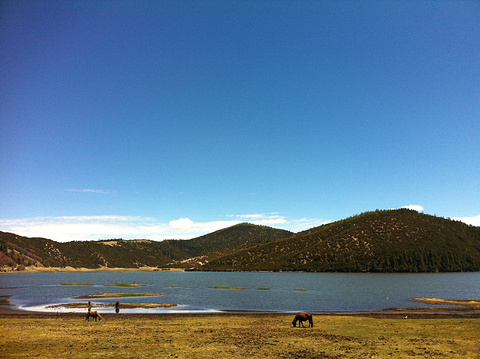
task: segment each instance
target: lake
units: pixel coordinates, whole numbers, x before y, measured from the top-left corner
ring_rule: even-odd
[[[77,272],[70,273],[56,272],[54,273],[0,273],[0,296],[10,296],[10,301],[21,309],[26,310],[57,312],[61,309],[49,309],[48,306],[62,303],[87,302],[88,300],[72,299],[76,296],[103,293],[168,293],[162,296],[145,297],[92,299],[93,303],[113,303],[118,300],[122,303],[175,303],[177,307],[149,309],[121,309],[122,313],[210,312],[223,311],[280,311],[285,312],[308,311],[367,311],[409,306],[423,306],[408,300],[412,298],[427,297],[451,299],[480,298],[480,273],[377,274],[367,273],[306,273],[206,272]],[[144,286],[135,287],[117,287],[105,286],[120,283],[136,283]],[[84,312],[86,309],[62,309],[69,312]],[[61,285],[63,283],[92,284],[90,285]],[[113,307],[101,311],[113,312]]]

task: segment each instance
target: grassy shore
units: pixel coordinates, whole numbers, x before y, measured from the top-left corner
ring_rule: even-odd
[[[159,315],[123,314],[105,314],[102,322],[86,322],[81,314],[18,314],[6,312],[0,315],[0,357],[5,358],[39,357],[44,358],[215,358],[407,358],[417,357],[438,358],[479,358],[480,344],[478,337],[480,330],[480,320],[476,317],[448,315],[426,315],[416,314],[412,317],[401,314],[386,315],[373,313],[352,315],[318,314],[314,315],[315,328],[291,328],[292,314],[262,314],[258,313],[238,314],[163,314]]]

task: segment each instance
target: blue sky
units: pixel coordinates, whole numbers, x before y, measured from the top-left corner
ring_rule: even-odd
[[[106,238],[190,238],[244,221],[297,231],[371,210],[411,206],[426,213],[480,224],[480,3],[475,1],[185,1],[46,1],[1,1],[0,12],[0,230],[31,236],[42,236],[59,241]]]

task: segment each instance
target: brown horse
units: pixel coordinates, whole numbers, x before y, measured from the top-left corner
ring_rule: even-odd
[[[294,328],[296,325],[297,321],[299,321],[299,327],[304,327],[304,326],[303,322],[308,320],[309,324],[308,328],[309,327],[313,327],[313,319],[311,314],[309,313],[297,313],[292,323]]]
[[[89,321],[90,317],[94,318],[95,321],[103,319],[101,315],[96,311],[88,311],[86,315],[86,320]]]

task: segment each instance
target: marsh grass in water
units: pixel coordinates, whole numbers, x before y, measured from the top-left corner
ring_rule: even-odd
[[[105,314],[102,322],[86,322],[82,314],[65,314],[58,316],[0,316],[0,358],[34,357],[49,358],[156,358],[174,357],[181,358],[348,358],[405,358],[418,357],[441,358],[478,358],[480,347],[478,337],[480,322],[475,318],[418,319],[382,318],[356,316],[314,315],[315,328],[292,328],[291,323],[293,318],[291,314],[247,315],[226,314],[212,315],[139,315]]]
[[[238,289],[236,290],[241,289],[245,289],[247,288],[243,288],[234,286],[210,286],[207,288],[214,289]]]
[[[156,296],[160,296],[168,294],[166,293],[102,293],[100,294],[84,295],[75,297],[72,299],[90,299],[107,298],[111,298],[130,297],[137,297]]]
[[[420,302],[427,304],[440,305],[444,306],[451,305],[460,306],[453,309],[460,310],[465,310],[469,311],[474,310],[480,310],[480,298],[464,299],[450,299],[428,298],[412,298],[411,301]],[[444,307],[438,309],[445,309]]]

